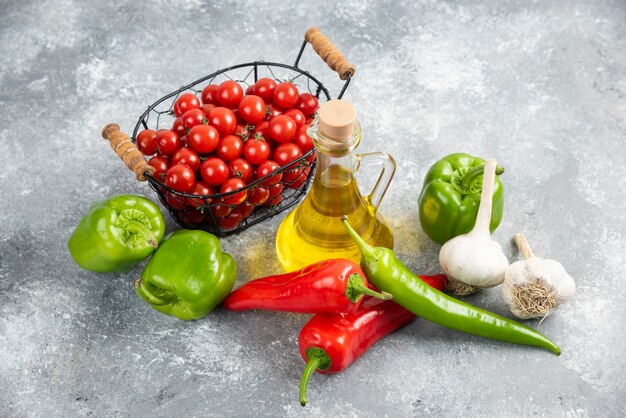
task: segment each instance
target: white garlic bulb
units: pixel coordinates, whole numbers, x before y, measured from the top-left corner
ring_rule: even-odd
[[[457,236],[444,244],[439,252],[439,259],[442,270],[449,278],[453,286],[448,286],[448,290],[457,295],[468,295],[481,288],[487,288],[497,286],[503,282],[505,271],[509,265],[508,259],[503,253],[500,244],[491,239],[489,226],[492,209],[492,200],[497,162],[493,159],[489,159],[485,163],[480,204],[475,225],[469,233]]]
[[[574,280],[565,270],[561,263],[555,261],[534,256],[524,235],[520,233],[515,235],[515,241],[524,259],[511,264],[507,269],[501,291],[504,300],[509,306],[511,311],[516,317],[524,319],[544,317],[550,314],[554,308],[570,299],[574,295],[576,288]]]

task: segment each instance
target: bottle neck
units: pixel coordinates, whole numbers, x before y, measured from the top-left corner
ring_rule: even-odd
[[[354,180],[355,175],[358,163],[358,159],[356,149],[360,141],[360,127],[358,123],[355,123],[355,128],[352,135],[347,138],[338,139],[329,137],[319,130],[318,124],[314,121],[307,132],[313,140],[316,151],[316,170],[315,181],[318,181],[329,187],[339,187],[347,184]]]

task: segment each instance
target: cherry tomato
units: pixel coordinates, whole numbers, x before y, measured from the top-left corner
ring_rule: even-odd
[[[176,191],[182,192],[186,192],[190,190],[193,186],[195,181],[195,176],[194,172],[191,168],[186,165],[182,164],[176,164],[171,167],[167,172],[166,177],[165,184],[169,187]]]
[[[221,138],[216,149],[216,153],[219,158],[225,161],[230,161],[234,160],[238,158],[243,154],[243,150],[244,146],[243,142],[238,136],[234,135],[228,135]]]
[[[264,187],[256,187],[251,190],[248,193],[247,201],[251,203],[255,206],[259,206],[264,204],[268,200],[269,196],[269,192],[268,188]]]
[[[268,160],[261,164],[257,168],[257,179],[263,178],[269,175],[281,167],[275,162],[271,160]],[[265,186],[271,186],[276,184],[280,182],[282,178],[282,171],[281,173],[277,173],[270,177],[262,183]]]
[[[156,141],[157,131],[150,129],[144,129],[137,135],[136,139],[136,143],[138,148],[140,152],[147,156],[152,155],[156,152]]]
[[[243,218],[240,213],[235,212],[237,211],[231,211],[233,212],[224,218],[219,220],[218,224],[222,231],[232,231],[238,227]]]
[[[250,133],[249,128],[252,129],[253,125],[246,125],[238,123],[233,133],[235,135],[242,139],[245,142],[248,138]]]
[[[218,96],[217,94],[218,90],[218,85],[214,84],[210,84],[204,88],[201,94],[201,100],[203,104],[208,104],[219,105]]]
[[[290,109],[282,114],[289,117],[295,122],[297,128],[298,128],[302,127],[305,123],[306,119],[304,115],[300,110],[296,109]]]
[[[156,146],[159,152],[163,155],[170,155],[176,152],[177,149],[181,147],[181,142],[180,138],[176,133],[169,130],[164,129],[158,131],[155,139],[156,141]]]
[[[197,180],[194,184],[188,193],[203,197],[201,198],[186,198],[189,205],[193,207],[205,206],[211,204],[213,198],[205,198],[205,196],[209,196],[214,194],[213,188],[208,184],[201,180]]]
[[[164,182],[166,173],[170,166],[169,162],[167,158],[163,156],[158,155],[151,158],[147,163],[155,169],[155,173],[154,171],[153,177],[162,182]]]
[[[229,178],[221,185],[220,190],[220,194],[232,192],[240,189],[245,188],[246,184],[243,180],[235,178]],[[246,200],[247,196],[247,190],[243,190],[239,192],[225,197],[224,198],[224,203],[231,205],[238,205]]]
[[[195,226],[204,223],[206,219],[206,215],[201,210],[195,209],[188,209],[178,213],[178,216],[183,223]]]
[[[242,158],[237,158],[237,159],[230,161],[228,165],[230,172],[230,177],[242,179],[246,184],[252,178],[253,174],[253,170],[252,166],[249,161]]]
[[[197,152],[190,148],[181,148],[175,152],[172,157],[172,165],[182,164],[186,165],[194,171],[194,173],[200,169],[201,163],[200,158]]]
[[[217,107],[215,104],[203,104],[200,109],[202,110],[205,115],[205,116],[208,120],[209,117],[209,114],[211,110]]]
[[[266,114],[265,119],[269,121],[277,116],[283,114],[284,110],[276,105],[277,104],[268,104],[266,107]]]
[[[239,116],[246,122],[252,124],[256,124],[262,121],[265,117],[266,105],[262,98],[255,95],[248,95],[243,98],[240,103],[238,109]]]
[[[211,205],[210,210],[214,217],[219,218],[224,218],[228,216],[233,210],[234,208],[233,206],[221,203]]]
[[[173,123],[171,130],[181,137],[182,137],[187,134],[187,130],[184,126],[182,116],[176,118]]]
[[[222,160],[218,158],[212,157],[204,161],[201,166],[200,173],[203,180],[208,184],[212,186],[219,186],[227,180],[229,176],[229,170],[227,164]]]
[[[236,109],[243,97],[244,93],[242,87],[236,81],[230,80],[226,80],[218,86],[217,94],[218,100],[220,105],[232,109]]]
[[[255,93],[255,88],[254,84],[248,86],[245,91],[245,95],[254,95]]]
[[[273,97],[274,91],[276,87],[276,83],[273,79],[267,78],[261,78],[255,83],[254,88],[254,94],[262,98],[265,102],[269,104],[273,101]]]
[[[297,133],[295,137],[293,142],[298,145],[304,154],[311,150],[314,146],[312,138],[308,136],[307,131],[308,126],[305,125],[300,128]]]
[[[221,136],[225,136],[233,133],[236,127],[236,117],[232,110],[228,109],[224,107],[217,107],[212,109],[209,114],[208,123],[216,128]]]
[[[301,111],[307,117],[309,117],[315,113],[319,107],[318,100],[315,96],[309,93],[304,93],[299,96],[298,101],[295,106],[295,108]]]
[[[257,138],[247,140],[244,147],[243,153],[247,161],[248,161],[252,164],[257,165],[261,164],[269,158],[270,154],[270,147],[265,140]]]
[[[281,183],[268,187],[269,196],[269,200],[279,195],[283,192],[285,186]]]
[[[284,181],[287,187],[291,189],[296,189],[303,185],[306,182],[311,170],[310,166],[305,167],[300,167],[294,171],[291,175],[292,179],[291,177],[288,181],[285,177]]]
[[[215,127],[208,125],[197,125],[191,128],[187,136],[190,147],[199,153],[204,154],[209,153],[215,150],[219,141],[219,133]]]
[[[283,194],[279,195],[269,199],[268,200],[264,205],[270,207],[275,206],[281,203],[283,199]]]
[[[251,215],[254,210],[255,206],[247,200],[243,202],[240,205],[234,209],[230,216],[239,215],[241,216],[241,220],[247,218]]]
[[[205,115],[203,111],[199,108],[195,108],[187,111],[183,114],[182,119],[183,124],[186,129],[190,129],[195,126],[202,124],[205,119]]]
[[[179,117],[189,110],[197,108],[200,108],[201,104],[199,99],[195,95],[191,93],[184,93],[176,100],[173,107],[173,111],[176,117]]]
[[[288,116],[284,115],[279,115],[270,120],[269,125],[269,134],[271,138],[277,142],[283,143],[292,141],[296,133],[296,123],[293,119]]]
[[[274,159],[280,166],[284,166],[294,161],[303,155],[301,150],[296,144],[290,143],[283,143],[278,146],[274,151]]]
[[[166,198],[165,198],[167,205],[169,205],[171,209],[179,210],[187,208],[188,206],[186,199],[187,198],[170,193],[166,193]]]
[[[299,98],[299,94],[298,90],[295,85],[290,82],[282,82],[276,86],[273,96],[274,102],[279,106],[285,109],[292,108],[297,102]]]
[[[258,124],[255,127],[252,133],[252,135],[256,137],[261,136],[263,139],[268,140],[270,139],[269,134],[269,122],[267,121],[263,121]]]

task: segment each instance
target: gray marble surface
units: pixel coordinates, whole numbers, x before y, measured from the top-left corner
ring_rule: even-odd
[[[150,2],[46,0],[2,1],[0,9],[0,339],[0,416],[310,416],[357,417],[378,416],[624,416],[626,412],[625,252],[626,4],[622,1],[427,1],[205,2],[199,0]],[[473,337],[418,320],[383,340],[346,371],[334,376],[313,376],[306,409],[297,403],[297,386],[303,363],[297,351],[297,335],[307,316],[260,312],[234,314],[221,309],[191,324],[157,313],[138,298],[131,287],[143,264],[127,274],[103,275],[81,270],[72,261],[65,243],[91,202],[116,194],[133,193],[156,199],[150,187],[135,180],[100,137],[101,127],[113,120],[129,131],[148,104],[179,86],[224,66],[256,59],[293,61],[307,26],[319,25],[357,67],[357,75],[345,96],[356,105],[363,128],[362,151],[384,150],[397,157],[398,171],[381,208],[394,227],[397,254],[415,272],[436,273],[438,248],[419,227],[416,199],[428,166],[443,156],[457,150],[495,158],[508,170],[502,178],[506,190],[505,219],[494,235],[511,261],[519,257],[510,238],[524,230],[537,254],[561,261],[579,285],[576,298],[542,323],[540,329],[560,344],[563,355]],[[239,263],[238,282],[280,271],[272,242],[282,215],[221,242]],[[341,83],[308,49],[301,65],[319,75],[335,95]],[[468,298],[470,303],[510,316],[496,289]],[[168,217],[167,232],[178,226]]]

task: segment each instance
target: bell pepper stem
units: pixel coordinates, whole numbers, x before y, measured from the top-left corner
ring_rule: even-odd
[[[471,168],[463,177],[461,181],[461,190],[468,190],[477,179],[479,177],[484,174],[484,164]],[[499,163],[496,167],[496,175],[500,175],[504,173],[504,169]]]
[[[361,252],[363,257],[367,258],[370,257],[374,257],[374,248],[363,240],[360,236],[350,225],[347,220],[347,218],[344,214],[341,218],[341,220],[348,233],[353,239]]]
[[[158,240],[156,236],[152,230],[148,227],[140,222],[134,220],[130,220],[126,226],[126,229],[133,233],[137,233],[143,236],[146,241],[150,246],[154,248],[158,248]]]
[[[307,361],[305,368],[301,377],[299,388],[299,398],[300,404],[304,407],[308,402],[307,393],[308,384],[314,372],[318,369],[325,370],[330,367],[330,359],[325,351],[319,348],[311,348],[306,351]]]
[[[348,299],[353,303],[357,303],[364,295],[366,295],[382,300],[389,300],[393,298],[391,294],[387,292],[378,292],[369,288],[365,284],[364,279],[359,273],[354,273],[349,276],[348,281],[346,288],[345,294]]]

